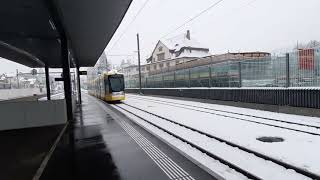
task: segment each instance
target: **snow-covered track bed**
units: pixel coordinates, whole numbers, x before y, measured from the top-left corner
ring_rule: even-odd
[[[114,105],[123,112],[130,114],[152,125],[177,138],[215,159],[244,175],[250,179],[320,179],[319,175],[301,168],[268,156],[256,151],[250,149],[227,140],[199,130],[184,124],[175,121],[162,116],[128,104]]]
[[[137,96],[128,96],[134,99],[156,103],[179,108],[187,109],[200,112],[207,113],[219,116],[224,117],[232,118],[237,120],[244,121],[252,123],[260,124],[277,128],[287,129],[288,130],[295,131],[312,135],[320,136],[320,124],[310,122],[290,120],[290,121],[279,118],[275,118],[265,117],[250,113],[246,114],[245,113],[223,110],[210,107],[205,107],[202,105],[193,105],[187,102],[164,100],[156,98],[145,97]]]

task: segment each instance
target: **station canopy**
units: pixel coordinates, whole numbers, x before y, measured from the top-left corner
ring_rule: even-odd
[[[72,52],[74,59],[71,65],[77,65],[81,67],[86,67],[93,66],[96,62],[112,37],[123,18],[132,0],[5,0],[1,2],[0,11],[0,56],[9,60],[31,67],[43,67],[45,63],[49,68],[58,68],[62,67],[61,48],[61,37],[64,35],[68,41],[68,45]]]

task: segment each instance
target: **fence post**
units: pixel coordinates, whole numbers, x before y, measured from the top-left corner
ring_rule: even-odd
[[[190,89],[191,85],[191,73],[189,68],[188,70],[188,86]]]
[[[175,70],[173,76],[174,74],[174,82],[173,86],[175,89],[176,85],[176,72]]]
[[[289,57],[289,53],[286,53],[286,87],[289,87],[290,85],[290,70]]]
[[[162,73],[162,87],[165,88],[164,79],[164,75]]]
[[[148,88],[148,80],[147,76],[145,82],[146,86],[145,84],[146,88]]]
[[[212,73],[211,66],[208,66],[209,70],[209,87],[212,87]]]
[[[241,70],[242,72],[241,67],[241,61],[238,62],[238,66],[239,80],[239,88],[243,87],[242,86],[242,79]]]

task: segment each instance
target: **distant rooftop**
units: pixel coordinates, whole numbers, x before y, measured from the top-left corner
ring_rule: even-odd
[[[147,60],[147,62],[151,62],[152,61],[152,57],[155,50],[159,43],[161,43],[168,48],[170,53],[169,58],[167,54],[166,58],[167,57],[166,59],[173,59],[184,57],[193,57],[195,58],[200,57],[204,57],[210,55],[209,50],[210,49],[206,47],[201,44],[195,39],[190,35],[190,31],[189,30],[185,33],[168,39],[159,40],[156,46],[151,55]]]
[[[191,31],[187,31],[187,33],[182,34],[169,39],[164,40],[160,40],[163,44],[167,46],[170,50],[179,51],[184,47],[194,48],[205,49],[209,50],[210,49],[206,48],[196,40],[192,37],[191,39],[190,32]]]

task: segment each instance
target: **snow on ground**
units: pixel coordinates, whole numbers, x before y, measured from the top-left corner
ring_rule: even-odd
[[[32,96],[35,94],[41,95],[39,94],[44,94],[46,93],[46,89],[42,89],[42,91],[41,93],[39,88],[27,88],[25,89],[0,89],[0,100],[7,100],[17,98],[23,97]]]
[[[64,99],[64,93],[59,93],[51,95],[51,100]],[[42,97],[44,98],[40,98],[39,101],[46,101],[47,99],[47,97]]]
[[[232,142],[285,162],[320,175],[320,157],[318,151],[320,144],[320,136],[311,135],[283,129],[238,120],[233,118],[223,117],[216,115],[194,111],[182,108],[169,106],[153,102],[134,99],[130,94],[125,102],[131,105],[148,111],[196,129]],[[311,118],[303,116],[298,116],[275,113],[241,108],[236,108],[232,107],[193,102],[188,102],[194,105],[204,105],[208,107],[212,106],[226,110],[239,111],[242,113],[249,113],[261,116],[281,118],[285,120],[300,121],[309,121],[313,123],[319,123],[319,118]],[[284,138],[285,142],[271,143],[264,143],[255,139],[262,136],[276,136]],[[171,100],[169,101],[181,103],[181,100]],[[170,99],[156,98],[168,101]]]
[[[127,97],[140,98],[144,98],[152,100],[157,100],[169,102],[177,104],[182,104],[195,106],[200,107],[209,108],[218,110],[234,112],[249,115],[261,117],[264,117],[276,119],[290,122],[299,123],[316,126],[320,126],[320,118],[316,117],[312,117],[306,116],[287,114],[283,113],[278,113],[260,110],[230,106],[224,105],[211,104],[207,103],[198,102],[182,100],[178,100],[166,98],[153,97],[149,96],[144,96],[128,94]]]
[[[157,102],[155,103],[165,104],[169,106],[179,107],[208,113],[215,114],[223,116],[233,117],[239,120],[244,121],[249,121],[259,123],[268,124],[274,126],[278,126],[291,129],[295,129],[295,130],[308,132],[320,135],[320,124],[315,123],[311,123],[308,121],[297,121],[296,122],[294,118],[292,120],[292,118],[288,120],[276,118],[273,118],[277,120],[273,121],[268,117],[257,116],[257,115],[246,113],[239,113],[239,111],[235,111],[231,112],[229,110],[225,110],[214,108],[209,108],[206,106],[195,106],[190,103],[191,102],[185,103],[181,103],[168,101],[158,100],[154,99],[131,96],[131,98],[142,99],[140,100],[146,101]],[[304,124],[312,126],[316,126],[317,127],[313,127],[303,126],[300,124]],[[299,123],[297,124],[289,124],[291,123]],[[269,118],[270,119],[263,119],[265,118]],[[236,113],[238,114],[233,114]],[[280,121],[275,121],[278,120]]]
[[[288,179],[292,180],[305,179],[309,179],[302,175],[296,173],[291,170],[286,169],[281,166],[265,160],[254,155],[246,152],[234,147],[230,146],[226,144],[203,135],[191,130],[161,119],[152,115],[146,113],[125,105],[118,105],[128,110],[143,118],[147,119],[170,132],[178,136],[182,137],[192,143],[218,156],[247,171],[255,175],[261,179],[268,179],[279,180]],[[136,122],[138,118],[134,117],[126,112],[122,111],[124,113],[132,119],[135,119]],[[196,156],[195,159],[199,159]],[[216,171],[213,168],[212,171]]]

